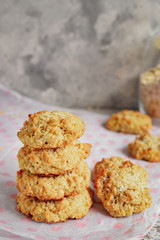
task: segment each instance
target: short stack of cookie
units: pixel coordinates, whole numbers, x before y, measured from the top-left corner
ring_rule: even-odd
[[[17,196],[17,210],[36,221],[41,221],[51,223],[65,221],[70,218],[73,219],[78,219],[86,216],[93,202],[93,192],[90,188],[90,184],[91,172],[87,163],[82,160],[89,156],[91,148],[90,144],[80,142],[76,139],[83,135],[85,127],[84,122],[81,121],[80,118],[70,113],[55,111],[51,112],[44,111],[33,114],[30,114],[28,121],[25,121],[22,129],[17,134],[19,138],[24,145],[19,151],[17,156],[19,162],[19,166],[21,170],[17,172],[17,187],[20,192]]]

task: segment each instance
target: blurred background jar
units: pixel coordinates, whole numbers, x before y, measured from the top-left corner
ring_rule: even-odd
[[[141,73],[139,83],[139,110],[144,113],[148,114],[153,118],[160,118],[160,31],[156,31],[150,38],[147,42],[144,53],[141,69]]]

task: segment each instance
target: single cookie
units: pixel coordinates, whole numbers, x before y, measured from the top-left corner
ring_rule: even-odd
[[[145,134],[145,135],[137,137],[136,136],[135,142],[129,144],[128,146],[128,150],[135,158],[140,159],[141,159],[153,162],[159,162],[160,160],[160,136],[153,135],[147,134]]]
[[[57,176],[49,177],[44,177],[32,174],[29,171],[21,170],[17,172],[17,186],[18,190],[24,194],[26,196],[31,197],[35,197],[42,201],[51,200],[58,200],[71,195],[73,196],[78,194],[83,191],[90,186],[91,171],[90,170],[87,163],[85,161],[81,161],[79,164],[72,172]]]
[[[142,167],[136,164],[134,164],[129,161],[122,159],[114,157],[114,158],[103,160],[101,167],[101,171],[99,171],[99,176],[96,176],[95,181],[95,187],[97,195],[102,202],[105,209],[114,217],[123,217],[132,215],[134,213],[139,213],[148,208],[149,208],[152,202],[152,199],[150,195],[150,191],[147,187],[147,177],[148,175],[146,170]],[[110,165],[110,161],[114,161],[113,165]]]
[[[151,118],[147,115],[145,115],[139,112],[140,111],[123,110],[123,111],[113,114],[112,114],[111,118],[107,121],[106,126],[109,130],[126,133],[135,134],[140,134],[140,135],[148,132],[150,129],[152,125]]]
[[[18,193],[17,198],[17,207],[18,211],[22,213],[28,217],[30,217],[34,220],[40,222],[45,222],[49,223],[62,222],[66,221],[68,219],[79,219],[87,215],[88,213],[89,208],[92,206],[93,202],[93,190],[89,189],[88,189],[77,195],[73,197],[73,196],[66,197],[61,200],[53,201],[54,200],[48,201],[40,201],[34,198],[30,198],[25,196],[21,193]]]
[[[77,140],[72,143],[68,144],[65,146],[61,148],[51,149],[32,149],[26,146],[22,147],[19,151],[17,157],[18,157],[19,165],[20,169],[25,170],[27,170],[34,174],[51,175],[56,175],[63,174],[67,172],[72,171],[82,159],[84,159],[88,157],[90,153],[91,148],[91,144],[83,143],[82,143]]]
[[[29,115],[29,120],[24,122],[23,128],[16,134],[24,145],[27,145],[33,148],[53,148],[62,147],[62,146],[75,140],[83,135],[85,128],[84,122],[81,121],[80,118],[70,113],[66,112],[52,111],[54,112],[44,111],[32,114]]]

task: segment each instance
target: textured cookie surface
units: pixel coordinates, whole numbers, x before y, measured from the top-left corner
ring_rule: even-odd
[[[21,170],[17,172],[17,187],[21,193],[22,192],[25,196],[31,197],[35,197],[42,201],[51,200],[56,200],[61,199],[65,196],[70,196],[70,195],[74,196],[83,191],[90,186],[90,182],[91,172],[89,168],[87,163],[85,161],[81,161],[79,164],[72,172],[57,176],[49,177],[45,177],[32,174],[29,171]]]
[[[160,161],[160,136],[153,135],[147,134],[144,135],[139,137],[136,137],[135,142],[129,144],[128,147],[129,152],[136,158],[139,159],[148,160],[146,161],[156,162]]]
[[[109,120],[107,121],[106,126],[109,130],[121,132],[126,133],[135,134],[139,134],[141,135],[147,133],[150,129],[152,125],[151,118],[147,115],[145,115],[137,111],[125,110],[122,111],[114,114],[113,114]]]
[[[116,156],[116,157],[107,158],[103,158],[102,161],[96,163],[96,165],[95,165],[93,174],[94,176],[94,180],[98,177],[103,170],[110,168],[115,169],[120,168],[126,165],[130,164],[130,162],[125,159],[121,157]],[[145,177],[147,179],[148,174],[147,171],[142,168],[140,169],[142,170]]]
[[[86,143],[82,143],[77,140],[72,143],[68,144],[65,146],[61,148],[51,149],[35,149],[27,147],[22,147],[19,151],[17,157],[18,157],[19,165],[20,169],[30,171],[31,173],[48,175],[52,174],[56,175],[63,174],[74,169],[81,160],[88,157],[90,153],[91,147],[91,145]]]
[[[67,220],[68,219],[79,219],[87,215],[89,209],[93,203],[93,190],[89,189],[88,189],[77,195],[73,197],[73,196],[66,197],[61,200],[53,201],[54,200],[48,201],[41,201],[37,200],[34,198],[30,198],[25,196],[21,193],[18,193],[17,198],[17,207],[18,211],[24,214],[28,217],[30,217],[34,220],[40,222],[54,223],[55,222],[63,222]]]
[[[23,128],[19,131],[17,135],[21,141],[24,145],[27,145],[33,148],[54,148],[61,147],[66,144],[75,140],[83,135],[85,127],[84,122],[81,121],[80,118],[70,113],[66,112],[52,111],[53,112],[45,111],[41,111],[43,112],[33,113],[35,114],[30,114],[29,117],[28,121],[25,121],[24,124]]]
[[[100,171],[100,164],[99,167],[99,174],[95,176],[95,186],[97,195],[102,202],[105,209],[114,217],[123,217],[132,215],[134,213],[139,213],[148,208],[149,208],[152,202],[152,199],[150,195],[150,190],[146,187],[147,183],[147,177],[148,175],[146,170],[142,167],[136,164],[134,164],[129,161],[122,159],[114,157],[114,158],[103,160]],[[113,165],[110,165],[110,161],[113,161]]]

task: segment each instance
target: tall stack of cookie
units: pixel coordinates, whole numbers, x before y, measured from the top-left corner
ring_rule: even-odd
[[[25,121],[22,129],[17,134],[19,138],[24,145],[19,151],[17,156],[19,162],[19,166],[21,170],[17,172],[17,187],[20,192],[17,197],[18,210],[27,216],[31,216],[36,221],[41,221],[50,223],[64,221],[69,218],[78,219],[86,216],[93,202],[93,191],[89,188],[91,173],[87,163],[83,159],[87,158],[90,153],[91,145],[86,143],[82,143],[77,140],[75,140],[83,135],[85,127],[80,118],[72,114],[65,112],[54,111],[52,112],[44,111],[29,115],[28,121]]]

